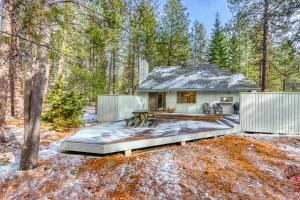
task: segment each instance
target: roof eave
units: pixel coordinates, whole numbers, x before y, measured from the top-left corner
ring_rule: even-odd
[[[190,89],[179,88],[177,89],[139,89],[138,87],[137,91],[140,92],[168,92],[185,91],[235,91],[242,92],[255,91],[253,90],[259,91],[262,89],[260,88],[221,88],[203,89],[194,89],[196,88]]]

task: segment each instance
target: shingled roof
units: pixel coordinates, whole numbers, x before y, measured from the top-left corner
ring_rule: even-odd
[[[254,82],[247,79],[244,74],[240,73],[233,73],[214,64],[202,64],[204,65],[192,66],[179,66],[157,67],[154,68],[145,81],[140,84],[137,90],[140,91],[162,91],[191,90],[195,90],[230,91],[239,91],[258,90],[260,89]]]

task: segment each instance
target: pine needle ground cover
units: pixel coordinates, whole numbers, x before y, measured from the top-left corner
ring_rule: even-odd
[[[20,145],[23,141],[23,132],[22,122],[9,124],[8,142],[0,148],[0,159],[5,156],[7,162],[0,166],[0,199],[300,199],[300,181],[294,178],[299,172],[300,154],[300,137],[257,135],[234,135],[197,141],[189,143],[185,146],[171,145],[135,151],[132,157],[128,157],[118,154],[103,156],[75,154],[62,154],[57,151],[61,140],[71,134],[71,132],[63,132],[47,131],[49,127],[43,127],[39,157],[39,165],[36,169],[25,172],[16,171],[19,158]]]

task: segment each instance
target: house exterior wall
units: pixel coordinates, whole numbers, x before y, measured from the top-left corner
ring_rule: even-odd
[[[203,113],[202,109],[202,105],[203,103],[207,103],[211,104],[215,102],[219,102],[221,97],[233,97],[233,102],[239,102],[239,92],[232,92],[204,91],[198,91],[196,97],[196,103],[194,104],[189,104],[177,103],[177,92],[167,92],[166,95],[166,106],[173,107],[177,108],[175,112],[182,113]],[[221,104],[223,108],[223,113],[226,114],[233,114],[233,106],[232,104],[224,103],[225,104]]]

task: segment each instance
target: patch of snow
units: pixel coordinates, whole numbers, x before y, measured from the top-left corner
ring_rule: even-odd
[[[10,131],[6,131],[5,134],[5,138],[8,139],[9,139],[15,136],[15,132],[8,130]]]
[[[223,82],[227,83],[229,85],[226,87],[233,87],[237,85],[242,81],[247,80],[244,74],[240,73],[229,75],[225,75],[219,76],[209,71],[205,70],[199,70],[189,74],[184,74],[176,76],[171,77],[178,69],[178,67],[168,67],[166,68],[155,68],[153,72],[160,73],[161,78],[167,77],[171,78],[161,83],[155,80],[151,79],[143,83],[140,87],[147,89],[164,89],[169,88],[167,89],[190,88],[213,88],[220,83]],[[199,83],[199,81],[202,82],[204,83]]]
[[[165,123],[159,123],[155,128],[150,127],[130,128],[132,127],[126,128],[125,126],[125,122],[123,121],[109,123],[105,123],[83,128],[70,137],[65,140],[66,141],[78,142],[95,143],[108,143],[135,136],[136,135],[145,132],[146,130],[153,136],[171,135],[175,135],[179,133],[181,129],[185,128],[193,130],[202,129],[200,128],[207,129],[224,129],[231,128],[230,126],[224,123],[212,122],[200,121],[184,120],[182,121],[177,121]]]
[[[158,67],[154,68],[152,72],[154,72],[164,74],[168,74],[173,72],[177,70],[179,70],[177,69],[181,67],[179,66],[172,66],[170,67]]]
[[[272,140],[273,140],[277,138],[284,137],[291,137],[300,138],[300,136],[298,135],[292,135],[284,134],[286,135],[280,134],[276,134],[260,133],[239,133],[241,134],[237,134],[241,136],[257,139]]]
[[[117,180],[121,178],[127,178],[127,182],[131,182],[131,179],[137,176],[139,177],[138,181],[138,185],[137,189],[142,195],[144,199],[151,199],[155,196],[156,199],[167,199],[171,197],[174,199],[182,199],[182,189],[180,184],[181,178],[181,168],[177,167],[175,160],[174,155],[172,151],[165,151],[161,152],[151,153],[149,158],[147,160],[139,158],[133,163],[128,162],[121,165],[118,170],[120,174],[116,178]],[[140,170],[135,170],[132,165],[143,166]],[[152,187],[155,186],[155,188]]]
[[[10,152],[6,153],[0,153],[0,176],[5,175],[17,170],[19,166],[19,162],[17,158]]]
[[[56,141],[58,142],[54,142],[50,144],[48,148],[44,149],[39,151],[39,159],[42,160],[46,160],[52,157],[57,155],[59,152],[59,150],[60,142]]]
[[[279,145],[279,149],[283,150],[284,151],[289,155],[295,158],[299,161],[300,161],[300,147],[298,146],[296,146],[288,144],[281,144],[283,145]]]
[[[82,120],[84,120],[82,121],[88,123],[93,122],[97,122],[98,120],[98,118],[96,114],[89,114],[85,113],[83,116]]]
[[[89,108],[85,109],[85,110],[84,114],[82,118],[83,122],[87,123],[98,122],[98,118],[96,112],[96,110],[92,108]]]
[[[239,84],[240,81],[245,80],[246,80],[246,78],[244,74],[238,73],[236,74],[235,74],[229,77],[230,80],[228,86],[231,87],[235,85]]]
[[[56,131],[45,131],[41,133],[41,135],[46,136],[50,136],[56,133],[54,132]]]

